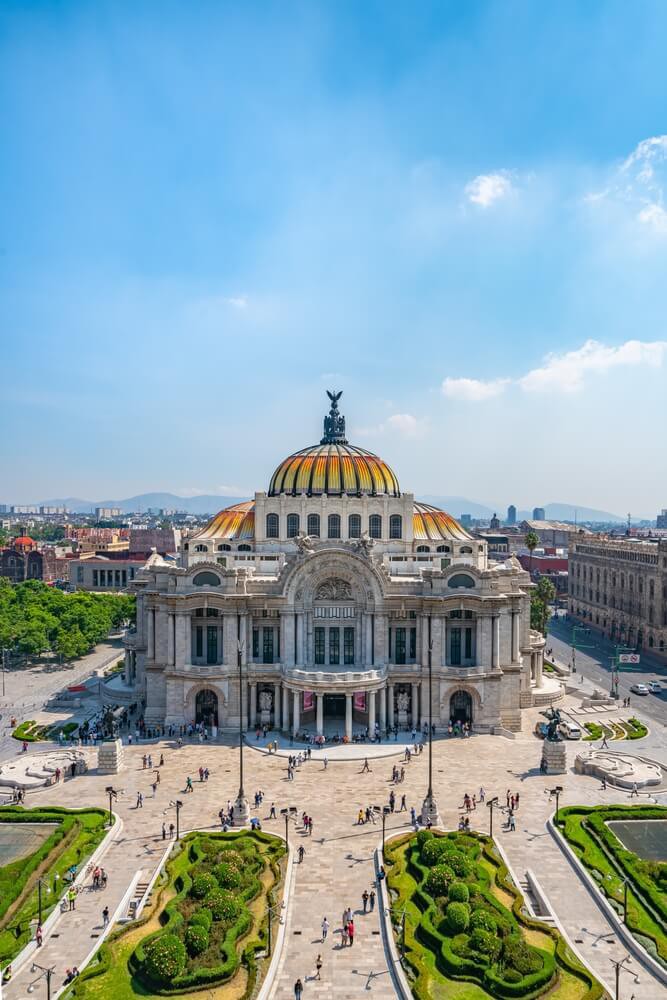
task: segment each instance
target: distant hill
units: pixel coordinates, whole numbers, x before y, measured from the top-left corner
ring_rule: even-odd
[[[196,515],[213,514],[226,507],[247,498],[237,498],[218,495],[203,495],[186,498],[165,492],[156,492],[138,495],[124,499],[108,499],[92,501],[72,497],[51,499],[39,501],[41,505],[63,505],[75,513],[92,513],[96,507],[118,507],[125,513],[138,512],[145,512],[149,507],[182,510]]]
[[[495,508],[458,496],[447,496],[423,495],[415,498],[420,501],[445,510],[458,520],[463,513],[469,513],[473,518],[488,519],[496,512],[501,519],[505,516],[506,508],[500,507]]]
[[[626,518],[609,512],[597,509],[585,507],[578,507],[575,505],[563,503],[550,503],[545,505],[545,512],[547,519],[556,520],[574,521],[575,519],[579,522],[585,521],[625,523]]]

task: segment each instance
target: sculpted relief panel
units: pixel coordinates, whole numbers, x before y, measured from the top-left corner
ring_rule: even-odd
[[[317,588],[315,594],[315,600],[346,600],[351,601],[353,598],[350,583],[340,578],[332,577],[322,582]]]

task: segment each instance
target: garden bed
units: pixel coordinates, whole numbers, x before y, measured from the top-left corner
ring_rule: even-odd
[[[71,810],[54,807],[27,809],[18,806],[0,807],[0,822],[57,824],[56,828],[33,854],[20,858],[0,868],[0,965],[4,966],[13,960],[32,937],[30,922],[37,920],[38,910],[37,878],[42,880],[42,914],[43,920],[59,901],[65,889],[65,877],[72,866],[80,868],[104,838],[107,813],[104,809]]]
[[[73,985],[67,996],[90,1000],[112,996],[117,1000],[175,995],[186,997],[206,988],[207,994],[240,1000],[251,997],[263,970],[258,964],[258,953],[266,953],[268,941],[268,906],[275,906],[277,891],[282,881],[284,841],[264,833],[243,831],[229,834],[191,833],[183,840],[177,853],[168,864],[156,903],[141,922],[115,933],[101,948],[97,958]],[[273,933],[277,934],[277,922],[274,918]]]
[[[584,741],[593,741],[602,740],[605,735],[608,741],[629,740],[641,739],[649,733],[646,726],[636,718],[631,718],[627,720],[608,720],[604,722],[587,722],[583,725],[588,734],[584,737]]]
[[[628,880],[628,911],[625,923],[650,955],[667,969],[667,862],[644,860],[625,848],[608,826],[608,822],[621,821],[667,819],[667,808],[656,806],[618,806],[583,807],[573,806],[559,810],[558,828],[616,911],[623,917],[624,880]]]
[[[597,1000],[603,996],[603,988],[576,958],[558,931],[525,915],[522,896],[513,883],[490,838],[470,833],[435,834],[429,830],[392,840],[385,852],[393,924],[416,1000],[482,1000],[489,997],[508,998],[531,998],[548,995],[555,1000]]]

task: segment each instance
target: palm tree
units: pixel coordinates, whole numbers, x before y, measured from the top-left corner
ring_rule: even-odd
[[[525,544],[529,551],[530,556],[529,563],[529,572],[532,577],[532,564],[533,552],[539,543],[539,538],[535,531],[529,530],[525,537]]]

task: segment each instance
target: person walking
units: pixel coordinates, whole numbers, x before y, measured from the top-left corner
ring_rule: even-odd
[[[301,1000],[303,991],[303,983],[299,977],[294,984],[294,992],[295,1000]]]
[[[374,910],[376,898],[375,890],[373,888],[369,895],[370,912],[372,913]]]
[[[35,938],[38,949],[42,947],[43,939],[43,933],[42,926],[38,924],[36,931]]]
[[[136,808],[138,809],[143,808],[143,794],[140,792],[138,792],[137,797]]]
[[[75,910],[76,898],[76,891],[72,886],[68,891],[67,896],[69,907],[69,911]]]
[[[326,756],[324,756],[323,761],[323,769],[325,769],[326,770],[328,766],[328,757]]]
[[[370,772],[369,762],[367,756],[364,761],[364,764],[362,768],[362,773],[366,772]]]
[[[349,941],[351,947],[354,941],[354,935],[355,931],[354,924],[354,920],[350,919],[347,926]]]
[[[316,974],[315,978],[319,981],[321,978],[322,959],[321,954],[318,954],[316,961]]]
[[[104,907],[102,912],[103,920],[103,927],[107,927],[109,924],[109,909],[108,905]]]
[[[403,811],[407,811],[406,793],[403,793],[401,799],[401,803],[399,811],[401,812]]]
[[[329,926],[329,922],[326,916],[324,916],[321,924],[322,936],[322,942],[325,942],[328,934]]]
[[[369,894],[366,888],[362,894],[363,913],[365,914],[367,912],[367,908],[369,899]]]
[[[301,844],[298,849],[299,863],[303,863],[303,861],[305,854],[305,848]]]

